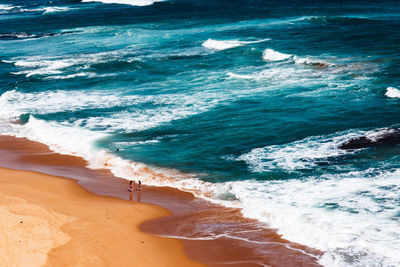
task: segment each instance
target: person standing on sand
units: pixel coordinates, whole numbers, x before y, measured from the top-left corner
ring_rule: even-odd
[[[138,187],[137,185],[136,191],[142,191],[142,187],[140,179],[138,182]]]
[[[138,191],[137,194],[137,201],[139,202],[141,201],[141,197],[142,185],[140,179],[138,182],[138,187],[137,185],[136,191]]]
[[[130,189],[127,191],[132,192],[133,190],[133,182],[131,179],[130,184]]]

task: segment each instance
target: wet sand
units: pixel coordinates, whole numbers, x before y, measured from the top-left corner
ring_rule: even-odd
[[[254,220],[244,219],[238,209],[225,208],[194,197],[189,193],[166,187],[152,187],[144,186],[143,192],[130,194],[127,190],[130,183],[126,180],[114,177],[108,170],[91,170],[85,167],[87,163],[82,158],[58,154],[51,151],[44,145],[24,139],[5,136],[0,136],[0,165],[10,168],[27,170],[70,178],[77,180],[79,185],[98,195],[109,196],[130,201],[154,204],[168,210],[172,214],[157,219],[149,220],[141,224],[140,229],[144,232],[162,236],[177,237],[184,245],[184,251],[190,259],[212,266],[319,266],[318,262],[321,252],[304,246],[286,241],[279,236],[276,231]]]
[[[13,170],[0,168],[0,230],[2,238],[0,242],[0,261],[3,266],[152,266],[203,266],[188,259],[183,250],[183,244],[176,240],[159,237],[141,232],[137,227],[144,221],[168,215],[168,211],[159,207],[149,204],[125,201],[115,198],[94,195],[76,184],[73,180],[27,171]]]

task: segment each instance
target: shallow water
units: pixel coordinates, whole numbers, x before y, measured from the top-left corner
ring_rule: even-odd
[[[87,159],[93,168],[108,167],[118,176],[128,179],[140,179],[149,184],[174,186],[221,204],[243,208],[243,215],[265,222],[278,229],[284,238],[326,251],[320,262],[325,265],[372,266],[394,266],[400,264],[400,259],[396,252],[400,249],[399,147],[370,148],[357,151],[342,151],[337,146],[350,138],[365,134],[372,135],[399,126],[400,76],[400,6],[397,1],[365,2],[361,5],[356,2],[327,1],[311,4],[304,1],[232,1],[151,1],[127,0],[125,4],[109,4],[98,2],[48,1],[1,1],[0,8],[0,132],[29,138],[46,144],[58,152],[82,156]]]

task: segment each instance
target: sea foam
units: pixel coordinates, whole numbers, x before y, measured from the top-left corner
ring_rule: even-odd
[[[46,57],[36,56],[20,58],[20,57],[9,60],[3,60],[4,63],[13,64],[17,67],[22,68],[22,71],[12,72],[16,75],[25,75],[26,77],[35,76],[44,76],[51,77],[51,75],[60,74],[67,70],[70,71],[79,71],[76,73],[68,74],[66,75],[74,75],[79,76],[82,70],[86,69],[92,64],[102,63],[119,59],[124,56],[128,52],[118,51],[111,51],[109,52],[102,52],[90,54],[78,54],[71,56]],[[62,79],[64,78],[60,75],[56,76]],[[66,78],[74,77],[75,76],[70,76]]]
[[[59,74],[63,72],[61,70],[69,67],[73,65],[74,65],[74,63],[63,60],[56,60],[52,61],[48,60],[43,60],[45,61],[17,61],[15,62],[15,66],[28,68],[30,69],[12,73],[17,75],[22,74],[26,75],[26,77],[29,77],[35,75],[44,75]]]
[[[144,184],[158,186],[170,186],[193,193],[197,196],[213,195],[214,191],[208,184],[195,178],[194,174],[185,174],[172,169],[155,168],[151,169],[144,164],[130,161],[114,155],[103,149],[98,148],[96,144],[100,141],[108,139],[108,134],[79,127],[75,127],[54,122],[47,122],[31,116],[26,124],[14,124],[4,119],[0,119],[0,131],[2,134],[28,138],[30,140],[45,144],[53,151],[63,154],[81,157],[85,159],[88,163],[88,167],[94,169],[108,169],[116,176],[129,180],[136,179],[140,179]]]
[[[260,148],[256,148],[245,154],[242,155],[237,159],[245,161],[248,165],[251,171],[258,172],[267,172],[276,169],[288,170],[289,171],[300,169],[311,169],[315,167],[318,162],[325,161],[329,158],[336,157],[351,153],[356,153],[353,151],[347,151],[337,148],[341,143],[354,137],[359,136],[362,132],[351,132],[343,134],[330,136],[315,136],[311,137],[291,143],[280,145],[273,145]]]
[[[8,11],[14,9],[12,8],[16,8],[15,6],[3,4],[0,4],[0,10]]]
[[[282,53],[276,51],[272,49],[265,49],[262,56],[265,61],[281,61],[286,60],[292,57],[293,57],[293,55]]]
[[[213,93],[185,94],[139,95],[121,95],[114,92],[95,92],[87,90],[75,91],[55,91],[35,93],[24,93],[14,90],[2,94],[0,98],[0,105],[5,108],[0,110],[0,114],[5,118],[9,118],[13,119],[21,114],[27,113],[32,114],[43,114],[59,112],[69,112],[87,109],[95,109],[99,107],[106,109],[122,106],[127,107],[128,111],[115,112],[111,114],[107,113],[101,116],[92,115],[91,117],[81,119],[77,119],[72,122],[68,122],[69,126],[84,127],[95,130],[126,132],[132,132],[152,128],[172,121],[181,119],[204,112],[216,106],[227,97],[223,95],[217,96]]]
[[[156,2],[160,2],[164,0],[84,0],[81,2],[101,2],[107,4],[121,4],[137,6],[144,6],[151,5]]]
[[[228,40],[220,40],[208,39],[201,45],[207,49],[211,49],[215,50],[220,51],[237,47],[249,44],[251,44],[263,42],[270,40],[271,39],[266,39],[251,41]]]
[[[384,94],[388,97],[393,98],[400,98],[400,90],[396,88],[392,87],[388,87],[386,93]]]
[[[43,8],[44,12],[44,14],[59,12],[63,12],[71,10],[70,8],[66,7],[57,7],[53,6],[55,7],[45,7]]]
[[[44,14],[52,13],[57,12],[63,12],[71,10],[71,8],[67,7],[63,7],[51,6],[45,7],[29,8],[25,8],[21,6],[16,6],[0,4],[0,11],[7,11],[20,13],[27,12],[41,12]]]
[[[0,133],[27,138],[47,145],[56,152],[82,157],[87,161],[90,168],[108,168],[114,175],[127,179],[141,179],[145,184],[157,186],[172,186],[219,204],[231,207],[241,208],[244,216],[256,219],[277,228],[284,238],[313,247],[325,252],[320,262],[328,266],[352,266],[377,264],[387,266],[399,264],[400,260],[396,253],[399,249],[398,244],[400,229],[394,218],[399,211],[395,195],[400,194],[398,183],[399,171],[383,172],[373,169],[362,172],[352,172],[314,177],[306,180],[264,181],[237,181],[222,183],[209,183],[198,179],[195,174],[182,173],[172,169],[150,168],[143,164],[124,159],[98,147],[97,142],[110,138],[107,133],[55,122],[47,122],[31,116],[26,124],[12,124],[7,121],[0,120]],[[276,158],[271,166],[289,169],[311,167],[315,160],[341,154],[334,147],[343,140],[361,133],[371,135],[375,132],[361,132],[341,133],[331,136],[319,136],[280,146],[263,148],[261,154],[257,151],[249,152],[255,156],[273,157],[267,153],[273,153]],[[37,112],[44,108],[46,113],[60,105],[47,103],[54,101],[55,94],[38,96],[11,91],[1,95],[0,104],[7,107],[1,110],[1,118],[17,116],[30,109],[28,103],[35,107]],[[109,95],[82,93],[79,99],[72,100],[60,91],[58,98],[70,101],[59,109],[79,109],[79,102],[83,101],[86,108],[97,105],[102,96],[111,105],[127,101],[114,96],[112,101]],[[248,164],[259,164],[244,156],[241,160],[249,160]],[[261,165],[259,171],[265,171],[268,165]],[[149,140],[149,144],[163,140]],[[377,198],[385,201],[373,201]],[[10,108],[15,109],[10,114]],[[53,100],[45,101],[49,97]]]
[[[400,236],[400,227],[397,222],[399,209],[395,196],[400,193],[399,180],[400,170],[384,172],[371,169],[363,172],[351,172],[342,174],[311,178],[303,181],[299,180],[261,182],[255,181],[231,182],[231,188],[230,193],[235,195],[241,204],[244,215],[267,223],[273,227],[277,227],[279,233],[286,239],[313,247],[325,252],[320,261],[324,266],[397,266],[400,262],[400,258],[397,252],[400,248],[400,243],[396,241]],[[378,197],[380,201],[373,200]]]

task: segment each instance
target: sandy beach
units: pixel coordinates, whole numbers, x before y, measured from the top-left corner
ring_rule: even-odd
[[[0,244],[8,249],[1,252],[1,262],[21,261],[20,266],[33,266],[29,263],[68,266],[87,266],[94,262],[98,265],[136,266],[142,263],[146,266],[196,266],[198,262],[210,266],[319,266],[317,261],[322,252],[283,239],[277,234],[276,229],[266,227],[254,220],[243,218],[239,209],[225,208],[194,197],[192,194],[168,187],[153,187],[145,185],[142,194],[128,193],[129,181],[114,176],[107,170],[94,170],[86,168],[87,162],[81,158],[52,152],[45,145],[22,138],[0,135],[0,166],[5,167],[0,169],[1,219],[1,228],[7,238]],[[36,215],[29,219],[35,221],[35,228],[28,224],[28,216]],[[32,235],[37,229],[42,229],[38,234]],[[20,246],[29,240],[29,246]]]
[[[2,238],[0,242],[0,261],[3,266],[203,266],[188,259],[183,250],[183,244],[176,240],[153,236],[140,231],[137,226],[145,221],[169,214],[165,209],[149,204],[130,202],[110,197],[96,196],[77,185],[75,181],[53,176],[26,171],[15,170],[0,168],[0,229]]]

